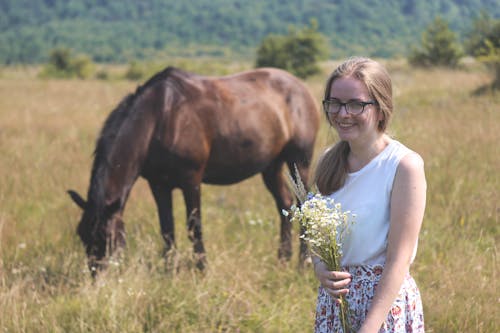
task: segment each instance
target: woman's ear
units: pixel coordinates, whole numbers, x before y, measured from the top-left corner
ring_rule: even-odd
[[[384,131],[386,127],[386,121],[384,113],[379,108],[377,109],[378,113],[377,117],[378,123],[378,129],[382,131]]]
[[[382,122],[386,121],[385,120],[385,116],[384,114],[378,105],[377,104],[378,119],[379,123]]]

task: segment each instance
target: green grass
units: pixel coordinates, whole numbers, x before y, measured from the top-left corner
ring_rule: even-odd
[[[178,191],[174,196],[178,252],[172,268],[167,268],[161,257],[162,245],[154,203],[145,182],[139,179],[133,190],[125,212],[128,247],[120,260],[113,261],[108,270],[93,282],[88,273],[84,251],[74,231],[81,213],[64,192],[70,188],[86,193],[96,136],[106,116],[125,94],[135,89],[135,83],[119,81],[38,80],[33,69],[3,69],[0,79],[0,332],[309,332],[313,326],[317,283],[310,269],[301,272],[297,268],[298,241],[294,239],[294,256],[290,265],[280,265],[277,259],[279,223],[272,199],[258,176],[233,186],[203,186],[203,227],[209,265],[203,275],[192,266],[191,245],[187,239],[182,199]],[[476,90],[492,80],[487,73],[477,70],[414,70],[401,63],[389,62],[388,67],[394,79],[396,112],[391,128],[392,134],[425,157],[428,186],[427,208],[416,260],[412,272],[421,290],[425,309],[427,332],[495,332],[498,328],[497,244],[499,240],[498,219],[498,176],[500,169],[500,94],[473,95]],[[319,102],[321,97],[323,82],[333,65],[325,64],[325,74],[306,81]],[[316,157],[336,137],[324,124],[318,137]]]

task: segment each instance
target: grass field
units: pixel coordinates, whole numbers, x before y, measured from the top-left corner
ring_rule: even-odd
[[[74,231],[81,213],[64,192],[70,188],[86,194],[96,136],[106,116],[125,94],[135,89],[136,83],[121,81],[38,80],[33,69],[2,69],[0,75],[0,332],[310,332],[313,326],[317,283],[310,269],[297,271],[297,238],[294,244],[294,258],[288,266],[279,265],[277,258],[279,225],[273,202],[258,176],[233,186],[203,186],[202,216],[209,266],[203,275],[191,266],[191,245],[185,232],[184,209],[180,193],[175,193],[174,201],[179,253],[174,271],[166,268],[160,256],[163,248],[154,203],[145,182],[139,179],[132,192],[125,213],[128,247],[123,258],[112,262],[108,270],[93,282],[87,270],[84,250]],[[421,289],[425,311],[427,332],[498,332],[500,303],[497,278],[499,229],[498,178],[500,171],[500,93],[473,94],[492,79],[482,70],[414,70],[401,63],[389,62],[388,67],[394,80],[396,112],[390,131],[394,136],[421,154],[426,162],[428,189],[427,209],[419,244],[419,252],[411,271]],[[325,63],[325,73],[306,82],[319,102],[324,80],[334,65]],[[318,136],[316,158],[322,149],[335,140],[335,134],[324,125]]]

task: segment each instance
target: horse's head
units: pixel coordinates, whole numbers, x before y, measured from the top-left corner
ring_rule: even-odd
[[[85,248],[89,260],[88,264],[93,276],[100,269],[105,267],[104,259],[106,255],[111,255],[115,250],[125,247],[125,241],[124,224],[121,218],[120,209],[120,203],[116,201],[101,208],[91,201],[86,201],[75,191],[69,190],[68,193],[72,199],[83,211],[80,221],[77,228],[77,232]]]

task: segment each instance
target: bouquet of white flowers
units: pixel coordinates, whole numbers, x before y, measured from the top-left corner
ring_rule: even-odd
[[[355,215],[348,211],[343,212],[340,203],[336,203],[333,198],[327,197],[318,193],[314,194],[306,191],[297,174],[296,180],[290,177],[293,189],[299,201],[297,205],[293,205],[289,211],[282,211],[285,216],[291,215],[290,221],[299,223],[302,227],[303,233],[300,237],[306,242],[311,253],[323,261],[327,266],[330,271],[341,271],[342,243],[351,226],[354,221]],[[341,320],[344,333],[350,332],[349,317],[349,307],[343,295],[339,300]]]

